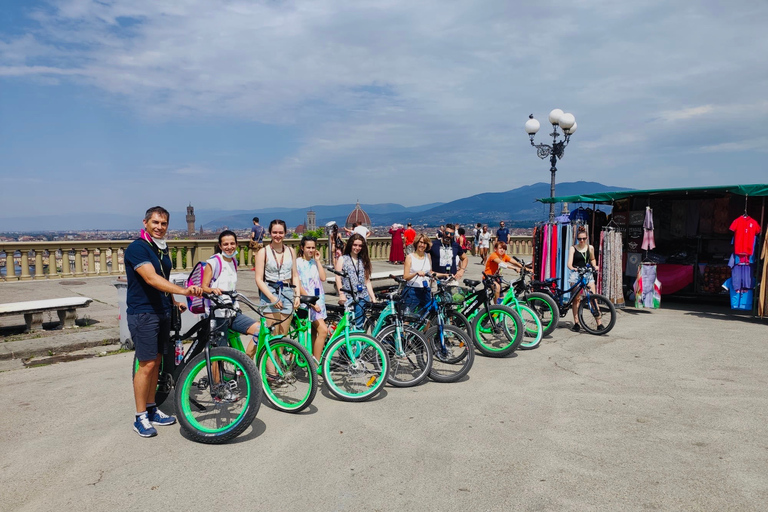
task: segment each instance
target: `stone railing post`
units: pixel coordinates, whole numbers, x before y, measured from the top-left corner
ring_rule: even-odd
[[[174,269],[180,270],[184,269],[183,256],[183,248],[181,247],[176,247],[176,253]]]
[[[43,260],[43,249],[35,249],[35,268],[34,279],[38,280],[46,278],[44,271]]]
[[[79,277],[83,277],[85,275],[84,271],[83,266],[82,250],[74,249],[75,276]]]
[[[62,248],[61,250],[62,254],[62,277],[69,277],[72,275],[70,257],[70,250]]]
[[[15,273],[14,256],[14,252],[12,249],[4,248],[3,251],[6,256],[5,265],[6,271],[6,275],[5,279],[8,281],[13,281],[17,280]]]
[[[97,275],[95,264],[95,257],[93,248],[85,249],[87,253],[87,265],[88,263],[87,274],[89,276],[93,276]]]
[[[99,254],[99,270],[98,275],[109,275],[109,270],[107,264],[107,253],[106,255],[108,249],[106,247],[98,248]]]
[[[57,258],[58,248],[50,248],[48,251],[49,255],[48,278],[51,279],[56,279],[61,277],[58,272]]]
[[[28,280],[33,278],[30,273],[29,264],[29,249],[23,247],[20,252],[21,252],[21,271],[20,280]]]

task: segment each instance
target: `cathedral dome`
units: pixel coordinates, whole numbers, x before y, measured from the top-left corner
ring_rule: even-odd
[[[346,220],[345,225],[347,228],[351,228],[353,223],[359,225],[363,225],[367,227],[371,227],[371,222],[370,218],[366,212],[360,207],[359,201],[358,200],[354,209],[348,216]]]

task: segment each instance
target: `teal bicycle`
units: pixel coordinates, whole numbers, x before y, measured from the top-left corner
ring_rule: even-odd
[[[369,304],[366,330],[370,330],[371,334],[380,341],[387,351],[390,359],[390,370],[387,376],[387,382],[396,387],[409,387],[417,385],[427,379],[432,369],[433,361],[433,349],[421,332],[416,328],[405,323],[404,318],[398,312],[398,304],[401,298],[401,287],[396,291],[386,294],[383,302]]]

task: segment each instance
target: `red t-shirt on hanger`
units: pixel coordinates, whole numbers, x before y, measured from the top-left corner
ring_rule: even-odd
[[[752,256],[756,234],[760,234],[761,228],[758,222],[749,216],[743,215],[735,219],[730,226],[730,230],[734,232],[734,254]]]

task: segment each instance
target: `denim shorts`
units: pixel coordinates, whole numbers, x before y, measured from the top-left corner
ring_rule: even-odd
[[[570,271],[569,282],[571,286],[575,284],[579,281],[580,277],[578,271]],[[594,275],[591,271],[587,274],[587,284],[594,284]]]
[[[163,354],[168,348],[170,344],[171,317],[170,312],[162,314],[150,313],[127,314],[127,319],[128,327],[135,349],[135,354],[138,361],[148,361],[155,360],[158,354]]]
[[[265,310],[269,313],[282,313],[283,315],[287,315],[291,314],[293,305],[294,295],[294,290],[289,286],[284,286],[279,289],[275,286],[271,284],[268,284],[271,290],[272,294],[282,300],[283,304],[282,310],[279,310],[274,306]],[[272,303],[264,293],[260,292],[261,305],[263,306]]]

